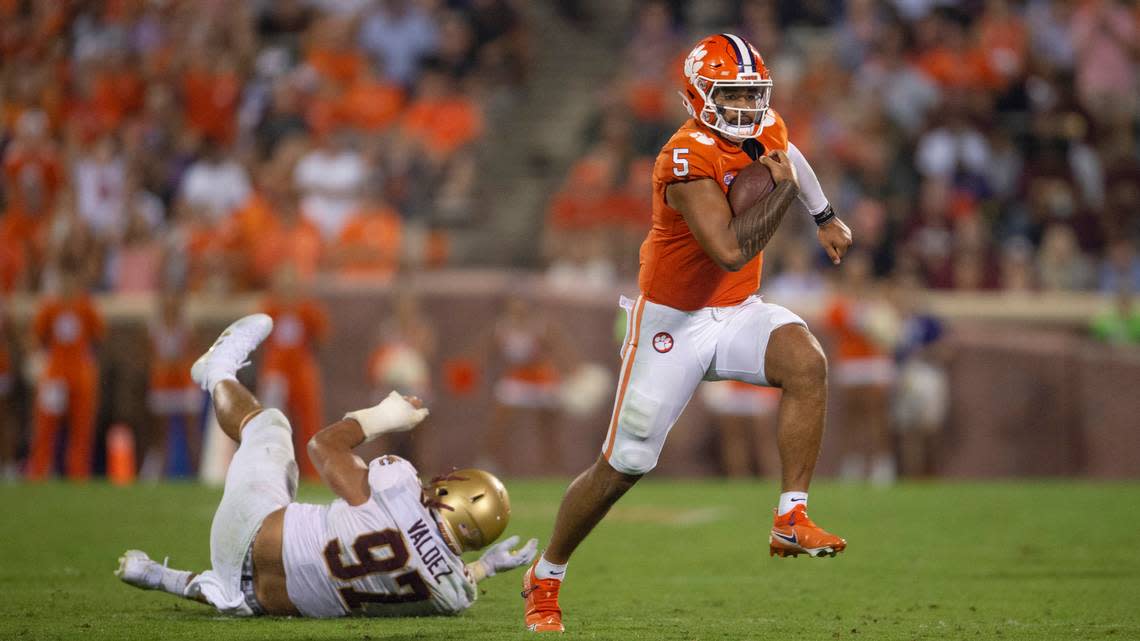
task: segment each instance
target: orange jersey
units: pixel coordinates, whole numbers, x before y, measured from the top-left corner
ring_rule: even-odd
[[[439,98],[417,100],[409,105],[402,120],[402,125],[405,135],[420,143],[431,154],[437,157],[446,157],[460,148],[481,136],[484,128],[483,116],[474,102],[464,97],[443,97]]]
[[[355,215],[347,222],[338,239],[340,246],[344,248],[351,248],[360,252],[352,257],[341,266],[342,273],[358,276],[386,276],[394,273],[399,266],[402,224],[398,214],[388,207],[382,207],[379,211]]]
[[[666,189],[670,184],[702,179],[713,179],[726,194],[736,173],[754,161],[741,148],[723,139],[691,119],[686,121],[661,150],[654,165],[652,181],[653,194],[652,226],[640,250],[639,287],[649,301],[682,310],[695,310],[703,307],[737,305],[759,288],[763,254],[758,255],[738,272],[729,272],[722,269],[702,249],[681,214],[666,203]],[[769,110],[767,118],[771,120],[758,139],[766,152],[778,149],[787,151],[788,145],[787,130],[782,118],[773,110]]]
[[[33,325],[33,330],[41,345],[48,349],[52,361],[61,362],[74,362],[87,359],[93,356],[90,350],[91,342],[102,337],[105,329],[102,318],[88,298],[85,296],[74,300],[66,300],[51,299],[42,303],[36,315]]]
[[[310,350],[313,345],[324,337],[328,329],[328,316],[323,306],[315,300],[307,300],[291,303],[269,300],[262,307],[262,311],[274,319],[274,329],[267,342],[266,367],[273,369],[288,369],[290,363],[310,357]]]
[[[253,272],[264,281],[268,281],[276,268],[281,264],[292,263],[303,277],[311,277],[317,272],[324,248],[320,231],[315,224],[306,219],[301,219],[291,225],[277,224],[264,232],[251,252],[253,264]]]

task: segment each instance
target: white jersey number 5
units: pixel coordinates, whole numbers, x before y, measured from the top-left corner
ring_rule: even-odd
[[[674,176],[683,177],[689,175],[689,160],[684,157],[690,150],[686,148],[674,148],[672,153],[674,162],[676,166],[673,169]]]

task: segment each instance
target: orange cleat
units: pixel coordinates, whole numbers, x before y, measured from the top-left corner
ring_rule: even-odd
[[[795,557],[803,552],[812,557],[834,556],[838,553],[844,551],[847,545],[845,540],[829,533],[815,525],[807,515],[805,506],[800,504],[784,515],[775,517],[769,539],[770,545],[770,556]]]
[[[525,600],[526,607],[525,616],[525,624],[527,629],[532,632],[564,632],[561,610],[558,603],[558,592],[562,581],[551,579],[540,580],[533,574],[538,561],[533,564],[524,574],[523,589],[521,595]]]

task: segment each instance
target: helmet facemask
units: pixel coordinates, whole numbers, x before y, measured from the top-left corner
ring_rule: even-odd
[[[765,126],[765,120],[769,107],[773,83],[768,79],[742,80],[711,80],[698,76],[693,82],[694,88],[702,95],[704,103],[702,110],[696,116],[701,122],[735,142],[758,137]]]

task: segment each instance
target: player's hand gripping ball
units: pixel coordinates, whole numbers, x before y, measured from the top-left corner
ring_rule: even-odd
[[[741,215],[749,208],[772,192],[775,187],[771,172],[762,162],[753,162],[742,169],[736,174],[729,188],[727,195],[729,203],[734,215]]]

